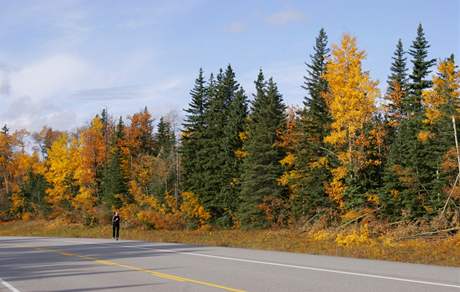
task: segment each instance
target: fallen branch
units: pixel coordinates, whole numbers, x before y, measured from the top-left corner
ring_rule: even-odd
[[[396,225],[402,223],[403,223],[407,220],[404,219],[404,220],[397,221],[389,223],[388,225],[391,226]]]
[[[459,179],[460,173],[459,173],[456,178],[451,190],[448,197],[442,210],[441,215],[443,215],[446,209],[450,199],[455,189],[456,184]]]
[[[315,219],[319,215],[322,213],[316,213],[316,214],[307,220],[302,227],[300,232],[298,233],[301,234],[307,231],[307,227],[309,223],[313,221],[313,219]]]
[[[339,226],[337,229],[340,229],[345,227],[352,223],[356,222],[357,221],[360,219],[365,217],[381,209],[379,208],[376,209],[364,214],[357,217]]]
[[[397,241],[409,239],[412,239],[420,237],[427,236],[435,235],[440,233],[453,231],[458,230],[460,230],[460,227],[455,227],[446,229],[442,230],[438,230],[429,232],[424,232],[409,236],[402,237],[397,239]]]

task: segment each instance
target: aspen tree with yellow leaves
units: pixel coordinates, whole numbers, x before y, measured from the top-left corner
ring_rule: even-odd
[[[328,91],[325,95],[326,103],[330,111],[332,119],[330,134],[325,137],[325,142],[333,145],[337,152],[338,163],[332,170],[332,180],[326,187],[326,191],[341,209],[350,208],[364,204],[367,190],[357,184],[362,178],[363,171],[372,164],[365,152],[365,148],[369,141],[369,136],[365,128],[371,123],[376,110],[375,101],[379,93],[376,82],[371,79],[368,72],[362,70],[362,62],[365,57],[365,52],[358,49],[355,38],[345,33],[339,45],[333,45],[330,59],[327,64],[324,77],[328,84]]]
[[[72,199],[78,194],[79,188],[78,182],[75,175],[78,165],[78,161],[74,158],[78,157],[78,146],[76,137],[69,138],[68,134],[63,133],[52,145],[50,150],[48,152],[48,157],[46,161],[47,170],[45,172],[45,178],[50,184],[46,191],[47,195],[46,199],[51,206],[55,215],[56,216],[64,214],[72,210]]]

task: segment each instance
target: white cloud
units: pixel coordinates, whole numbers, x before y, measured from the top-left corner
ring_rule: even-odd
[[[35,63],[26,66],[14,72],[10,73],[11,95],[16,96],[28,96],[36,100],[45,99],[69,90],[75,90],[84,83],[84,81],[90,79],[93,71],[87,63],[77,57],[70,55],[55,55],[42,59]]]
[[[63,110],[52,104],[49,100],[43,101],[35,101],[25,95],[24,97],[17,97],[9,101],[6,105],[2,114],[0,111],[0,121],[4,124],[8,124],[13,129],[18,129],[23,128],[32,131],[36,131],[45,125],[51,126],[58,129],[68,129],[75,126],[76,118],[75,112],[68,110]]]
[[[273,14],[267,17],[266,20],[269,23],[275,25],[285,25],[291,23],[304,21],[305,17],[304,13],[298,10],[287,10],[285,11],[281,11]]]
[[[181,108],[183,100],[176,98],[183,97],[188,85],[184,84],[181,78],[163,78],[154,83],[144,82],[137,84],[131,82],[142,82],[135,76],[150,65],[147,52],[134,51],[122,59],[105,66],[72,54],[59,54],[46,57],[14,70],[4,66],[0,66],[0,124],[7,124],[13,129],[24,128],[31,131],[36,131],[45,125],[62,130],[68,130],[82,125],[103,108],[107,106],[115,114],[125,116],[141,109],[147,105],[155,116],[162,115],[174,109]],[[120,69],[114,71],[113,66]]]

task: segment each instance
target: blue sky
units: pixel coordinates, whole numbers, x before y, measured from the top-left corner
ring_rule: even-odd
[[[345,32],[357,37],[359,47],[367,52],[366,68],[384,91],[392,55],[398,38],[402,38],[406,49],[414,38],[418,23],[422,23],[431,46],[430,56],[439,59],[454,53],[460,56],[460,0],[444,0],[366,1],[362,0],[290,1],[219,1],[205,0],[171,1],[57,1],[3,1],[0,16],[0,124],[6,123],[13,129],[25,127],[30,130],[39,130],[44,124],[60,129],[71,129],[84,124],[105,106],[114,116],[132,114],[147,105],[156,118],[168,114],[180,118],[189,100],[189,91],[201,66],[207,75],[231,63],[237,74],[238,79],[248,94],[252,93],[254,80],[260,67],[277,81],[282,94],[289,105],[300,105],[305,94],[300,87],[305,69],[304,63],[312,51],[314,40],[320,28],[325,27],[330,43],[336,43]]]

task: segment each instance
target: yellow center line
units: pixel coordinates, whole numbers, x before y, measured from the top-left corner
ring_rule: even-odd
[[[35,250],[53,252],[57,253],[64,256],[76,257],[95,262],[95,263],[108,266],[113,266],[120,267],[135,271],[143,272],[159,278],[170,280],[178,282],[185,282],[205,286],[211,287],[233,292],[246,292],[245,290],[237,289],[217,284],[210,282],[197,280],[193,279],[165,273],[134,266],[119,263],[109,260],[100,259],[92,256],[87,256],[74,253],[66,252],[62,250],[57,249],[45,248],[34,248]]]

